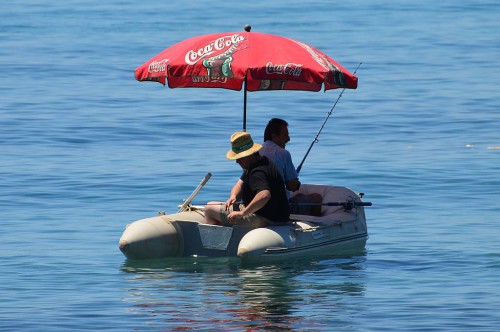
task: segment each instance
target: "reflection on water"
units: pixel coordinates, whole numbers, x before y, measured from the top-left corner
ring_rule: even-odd
[[[129,303],[132,312],[145,317],[147,325],[174,330],[197,330],[208,327],[241,330],[264,330],[323,329],[317,323],[323,321],[330,326],[340,316],[345,316],[345,312],[340,315],[339,311],[344,309],[341,301],[348,295],[357,297],[364,296],[365,287],[363,283],[365,256],[318,261],[299,261],[257,265],[248,265],[234,259],[174,259],[140,262],[127,260],[121,268],[124,273],[127,297],[125,301]]]

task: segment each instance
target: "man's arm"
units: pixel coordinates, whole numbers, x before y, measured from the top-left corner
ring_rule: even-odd
[[[284,172],[285,183],[286,187],[288,190],[293,192],[299,189],[301,183],[300,182],[298,178],[298,176],[289,151],[285,149],[283,149],[284,153],[284,160],[285,158],[284,168],[283,172]],[[286,179],[292,179],[290,180],[286,181],[288,180]]]
[[[232,221],[237,218],[240,218],[247,215],[254,213],[259,210],[267,204],[271,197],[271,192],[268,190],[262,190],[257,193],[252,201],[246,206],[244,210],[240,211],[235,211],[229,214],[228,218]]]
[[[240,196],[242,191],[243,181],[240,179],[238,179],[238,180],[233,187],[230,193],[230,197],[229,198],[226,202],[225,207],[226,210],[233,204],[237,201]]]

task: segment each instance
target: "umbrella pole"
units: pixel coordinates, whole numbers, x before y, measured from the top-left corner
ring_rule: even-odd
[[[243,131],[246,132],[246,115],[247,97],[247,79],[245,75],[244,84],[244,101],[243,118]]]

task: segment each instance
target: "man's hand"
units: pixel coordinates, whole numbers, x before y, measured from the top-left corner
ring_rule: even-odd
[[[233,205],[236,201],[236,197],[231,197],[226,201],[225,206],[225,211],[228,211],[229,207]]]
[[[300,182],[297,177],[296,179],[291,180],[286,183],[286,187],[288,190],[293,192],[298,190],[300,188],[301,182]]]
[[[234,223],[236,219],[238,219],[243,218],[244,214],[243,211],[232,211],[228,216],[229,221],[232,223]]]

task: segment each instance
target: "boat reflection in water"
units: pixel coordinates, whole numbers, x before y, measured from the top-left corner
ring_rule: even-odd
[[[314,324],[328,324],[340,317],[345,317],[345,296],[364,296],[365,286],[358,280],[363,280],[365,255],[352,257],[333,257],[327,260],[299,260],[262,265],[245,263],[233,258],[183,258],[143,261],[127,260],[122,268],[128,287],[125,291],[130,295],[124,300],[130,304],[130,310],[136,314],[147,317],[146,325],[172,330],[194,330],[206,328],[241,330],[282,330],[319,328]],[[347,310],[357,310],[350,306]]]

